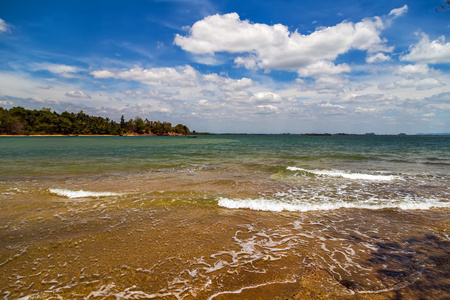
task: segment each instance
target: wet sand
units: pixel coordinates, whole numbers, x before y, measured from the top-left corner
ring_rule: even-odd
[[[271,212],[222,208],[217,205],[217,197],[253,198],[273,194],[286,188],[286,183],[270,179],[271,171],[239,170],[232,169],[165,170],[139,174],[114,176],[94,176],[81,179],[51,179],[1,183],[0,246],[0,295],[6,299],[47,299],[51,298],[76,299],[448,299],[450,295],[450,271],[449,210],[444,208],[424,211],[346,209],[309,212]],[[120,196],[68,198],[49,192],[50,188],[118,192]]]

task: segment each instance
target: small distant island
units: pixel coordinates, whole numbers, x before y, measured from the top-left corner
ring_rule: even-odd
[[[121,117],[120,123],[114,121],[107,118],[87,115],[82,111],[75,113],[66,111],[60,114],[48,108],[43,108],[40,110],[29,110],[22,107],[14,107],[8,110],[0,107],[0,135],[65,135],[69,136],[84,135],[115,135],[119,136],[140,135],[153,135],[157,136],[180,135],[189,135],[190,131],[187,126],[180,124],[173,126],[170,122],[151,121],[138,117],[125,121],[124,116]]]

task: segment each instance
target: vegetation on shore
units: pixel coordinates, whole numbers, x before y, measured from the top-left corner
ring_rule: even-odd
[[[0,107],[0,135],[160,135],[187,135],[190,133],[189,128],[184,125],[178,123],[174,128],[170,122],[151,121],[137,117],[126,122],[123,115],[119,123],[107,118],[86,115],[83,111],[76,113],[64,112],[60,114],[48,108],[43,108],[40,110],[30,110],[20,107],[14,107],[8,110]]]

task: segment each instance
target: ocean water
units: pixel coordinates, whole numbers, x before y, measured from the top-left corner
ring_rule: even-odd
[[[0,137],[0,296],[4,299],[358,299],[450,299],[450,138],[418,136],[306,136],[284,135],[212,135],[190,139],[183,137]]]

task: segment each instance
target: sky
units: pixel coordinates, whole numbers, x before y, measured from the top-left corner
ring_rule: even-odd
[[[126,120],[138,117],[154,121],[168,121],[174,125],[181,123],[198,132],[227,133],[348,133],[406,134],[450,132],[450,11],[437,14],[436,10],[445,0],[314,1],[292,0],[263,1],[247,0],[131,0],[123,1],[107,0],[0,0],[0,107],[7,108],[21,106],[30,109],[50,108],[57,112],[84,112],[91,115],[106,117],[118,121],[123,114]]]

